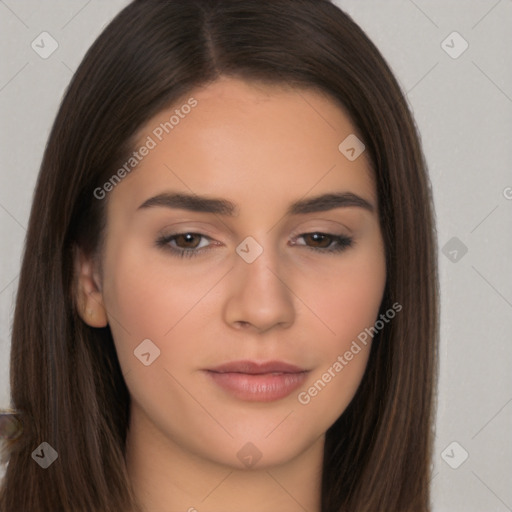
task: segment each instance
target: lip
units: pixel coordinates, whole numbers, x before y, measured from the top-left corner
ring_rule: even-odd
[[[302,385],[306,378],[309,370],[280,361],[259,362],[251,361],[232,361],[204,371],[213,382],[233,396],[244,401],[270,402],[284,398]]]
[[[234,361],[223,364],[207,370],[219,373],[242,373],[256,375],[254,374],[275,373],[300,373],[306,371],[305,369],[297,366],[280,361],[257,362],[248,360],[243,360],[239,361]]]

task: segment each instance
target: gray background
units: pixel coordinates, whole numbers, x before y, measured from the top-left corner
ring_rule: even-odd
[[[421,135],[434,191],[439,243],[442,312],[439,404],[436,431],[436,448],[432,473],[433,511],[512,511],[512,444],[509,437],[512,430],[512,343],[512,285],[510,260],[512,253],[512,152],[510,143],[512,122],[512,71],[510,45],[512,38],[512,0],[449,1],[403,0],[337,0],[337,4],[351,14],[381,50],[395,72],[413,110]],[[0,258],[0,407],[9,407],[8,366],[13,309],[23,245],[36,178],[49,131],[64,91],[87,48],[127,0],[48,0],[0,0],[0,163]],[[43,60],[30,45],[44,30],[50,33],[60,46],[51,56]],[[465,52],[453,59],[465,45],[462,39],[449,35],[456,30],[469,45]]]

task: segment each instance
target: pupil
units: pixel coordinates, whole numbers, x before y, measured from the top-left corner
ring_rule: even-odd
[[[313,237],[314,241],[319,242],[322,247],[326,247],[325,242],[322,246],[322,242],[328,241],[328,237],[325,235],[318,233],[313,233],[315,234],[311,235]],[[320,236],[320,241],[319,239]],[[327,245],[329,245],[328,243]]]
[[[185,238],[185,244],[191,244],[191,239],[192,239],[196,236],[192,234],[186,234],[181,236]],[[192,244],[193,247],[198,244]]]

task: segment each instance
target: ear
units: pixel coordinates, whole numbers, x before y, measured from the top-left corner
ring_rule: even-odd
[[[92,257],[85,256],[80,248],[76,247],[74,253],[75,284],[76,302],[79,315],[86,324],[92,327],[104,327],[108,325],[108,321],[101,288],[101,282]]]

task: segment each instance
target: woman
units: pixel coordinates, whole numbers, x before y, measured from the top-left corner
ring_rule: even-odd
[[[30,218],[14,318],[11,360],[12,415],[6,450],[9,462],[0,495],[1,512],[62,510],[77,511],[193,510],[428,511],[437,360],[438,301],[435,233],[430,187],[414,123],[400,90],[382,56],[355,23],[328,0],[137,0],[125,8],[98,37],[75,74],[58,113],[42,163]]]

